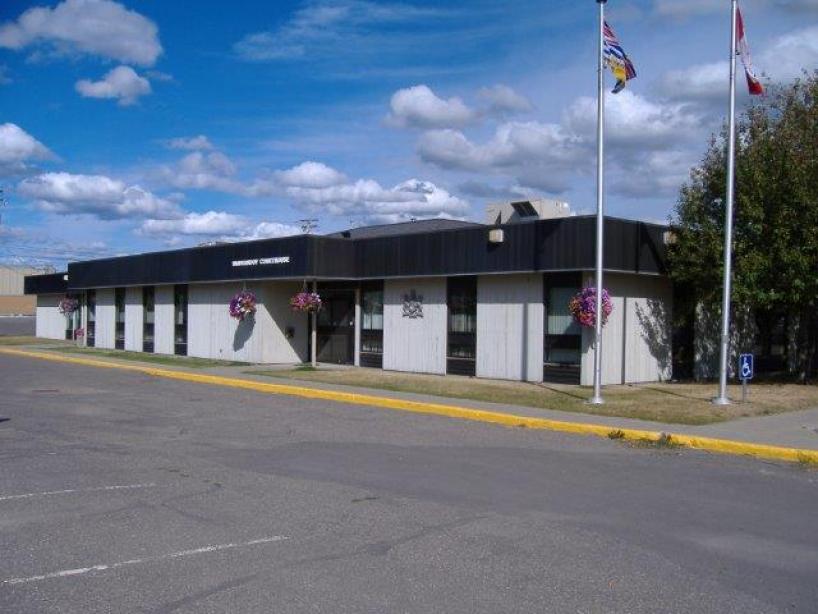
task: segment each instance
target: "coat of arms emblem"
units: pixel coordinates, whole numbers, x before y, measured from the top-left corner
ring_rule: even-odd
[[[403,309],[402,316],[414,319],[423,317],[423,296],[418,294],[413,288],[411,291],[403,296]]]

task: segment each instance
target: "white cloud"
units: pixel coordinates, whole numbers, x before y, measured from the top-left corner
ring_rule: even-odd
[[[34,201],[38,207],[45,211],[63,215],[89,214],[102,219],[147,218],[173,219],[182,216],[181,210],[175,203],[157,196],[137,185],[128,185],[121,181],[101,175],[86,175],[63,172],[55,172],[42,174],[25,179],[17,185],[19,194]]]
[[[211,190],[237,194],[247,194],[247,188],[235,178],[237,171],[236,165],[223,153],[216,151],[209,152],[195,151],[183,157],[176,165],[167,165],[160,168],[158,172],[159,178],[168,185],[181,189]]]
[[[276,172],[276,177],[279,183],[284,186],[297,186],[311,188],[323,188],[344,183],[347,180],[344,174],[320,162],[306,161],[290,169]]]
[[[491,138],[483,143],[475,143],[462,132],[450,129],[427,131],[419,138],[417,150],[422,160],[444,169],[459,170],[481,175],[492,175],[513,179],[515,191],[524,191],[533,188],[559,194],[568,188],[573,176],[590,173],[595,160],[596,126],[596,101],[586,98],[579,98],[567,108],[561,123],[523,122],[513,121],[500,124]],[[627,173],[628,168],[641,168],[648,156],[657,151],[679,148],[698,136],[700,118],[682,105],[657,103],[626,91],[610,98],[607,110],[607,141],[613,169]],[[657,165],[656,173],[668,169]],[[656,185],[665,188],[659,177]]]
[[[294,12],[291,18],[276,29],[248,34],[234,44],[233,49],[239,58],[248,61],[276,61],[324,58],[343,53],[360,51],[368,29],[377,29],[383,25],[415,22],[420,23],[425,19],[442,16],[444,12],[437,9],[417,7],[401,3],[372,2],[361,0],[316,0]],[[381,44],[381,53],[386,52]]]
[[[140,233],[150,235],[165,235],[170,234],[193,235],[201,235],[206,236],[228,234],[243,230],[248,226],[245,219],[239,216],[221,211],[209,211],[204,213],[191,212],[179,219],[148,219],[140,226]]]
[[[239,234],[230,235],[221,237],[222,240],[234,242],[237,241],[249,241],[262,239],[277,238],[302,234],[302,230],[297,226],[275,222],[261,222],[246,228]]]
[[[654,0],[654,12],[660,16],[680,19],[719,12],[725,13],[729,12],[729,4],[719,0],[687,0],[683,1],[673,0]],[[818,0],[749,0],[745,3],[754,9],[763,9],[767,8],[782,9],[795,13],[802,12],[818,12]]]
[[[754,63],[757,72],[777,83],[785,83],[801,76],[803,70],[811,71],[818,68],[818,25],[792,31],[778,37],[762,48],[761,52],[755,56]],[[714,102],[724,100],[728,91],[729,67],[727,60],[693,66],[683,69],[669,71],[663,75],[659,82],[659,91],[667,97],[680,100],[703,101]],[[746,96],[746,88],[743,84],[743,74],[739,65],[737,78],[739,82],[738,92],[740,96]]]
[[[700,117],[682,105],[669,103],[663,104],[651,101],[626,89],[617,95],[608,97],[606,105],[606,141],[610,144],[642,148],[648,146],[656,148],[673,147],[677,145],[679,140],[686,140],[700,124]],[[574,134],[588,141],[595,138],[597,107],[596,99],[581,97],[568,108],[564,122]]]
[[[406,127],[418,127],[425,128],[462,126],[476,120],[477,114],[464,103],[460,98],[454,97],[445,100],[439,97],[426,85],[418,85],[396,91],[391,98],[390,105],[391,111],[388,117],[388,121],[395,125]]]
[[[204,213],[190,212],[181,218],[172,220],[150,219],[144,221],[137,231],[139,235],[164,237],[166,245],[177,246],[185,243],[185,237],[191,237],[228,242],[247,241],[288,236],[302,233],[298,226],[266,221],[254,222],[241,216],[221,211],[209,211]]]
[[[12,123],[0,124],[0,176],[26,171],[28,161],[52,158],[53,155],[48,148],[17,125]]]
[[[195,151],[209,151],[215,148],[206,135],[198,135],[193,137],[179,137],[171,139],[166,142],[166,146],[171,149]]]
[[[117,67],[106,73],[100,81],[93,81],[85,79],[78,81],[75,85],[75,89],[84,97],[108,99],[117,99],[120,106],[128,106],[137,102],[138,98],[151,92],[151,87],[148,80],[138,75],[132,68],[123,65]]]
[[[369,179],[361,179],[354,182],[320,188],[313,188],[290,186],[286,191],[299,207],[312,213],[323,213],[350,218],[359,218],[367,222],[401,221],[419,217],[462,216],[468,213],[469,208],[468,203],[454,196],[430,182],[413,179],[401,183],[391,188],[384,188],[376,181]]]
[[[758,69],[768,75],[773,80],[777,82],[785,82],[801,76],[803,70],[814,71],[818,66],[818,26],[813,26],[793,31],[777,38],[769,45],[765,47],[756,62]]]
[[[478,96],[489,104],[489,112],[500,115],[528,112],[533,109],[532,103],[525,97],[518,93],[508,86],[500,84],[493,85],[495,86],[481,88],[478,92]]]
[[[153,22],[140,14],[110,0],[65,0],[53,8],[39,7],[28,9],[15,20],[0,25],[0,47],[17,50],[40,44],[46,45],[58,53],[83,53],[144,66],[153,65],[162,51],[157,28]]]

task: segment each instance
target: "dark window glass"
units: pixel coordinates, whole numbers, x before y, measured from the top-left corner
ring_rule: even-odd
[[[177,355],[187,355],[187,345],[188,297],[188,285],[176,285],[174,288],[174,353]]]
[[[468,375],[475,375],[476,341],[477,277],[457,277],[448,279],[448,317],[447,372]]]
[[[95,347],[96,311],[96,292],[93,290],[88,290],[86,294],[87,313],[86,332],[86,342],[88,347]]]
[[[82,297],[73,294],[69,294],[65,297],[80,301],[78,309],[73,312],[65,314],[65,340],[75,340],[75,331],[81,327]]]
[[[125,288],[115,288],[115,349],[124,349],[125,345]]]
[[[384,315],[383,299],[384,295],[382,282],[364,284],[361,290],[361,354],[383,354],[383,337]],[[363,363],[367,359],[362,359]]]
[[[154,352],[155,313],[155,291],[154,287],[143,287],[143,352]]]
[[[574,319],[569,310],[569,302],[580,289],[580,280],[572,281],[560,279],[551,284],[547,284],[545,305],[546,315],[544,355],[544,363],[555,365],[579,365],[581,358],[581,344],[582,334],[581,327]]]

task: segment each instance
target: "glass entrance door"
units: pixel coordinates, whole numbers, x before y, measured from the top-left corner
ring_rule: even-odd
[[[322,307],[317,316],[317,358],[319,362],[342,364],[350,364],[354,363],[355,293],[352,289],[344,290],[323,290],[319,292],[322,299]]]

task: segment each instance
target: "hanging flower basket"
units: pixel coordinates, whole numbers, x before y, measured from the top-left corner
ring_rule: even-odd
[[[59,301],[58,308],[60,313],[65,315],[69,315],[73,313],[78,310],[79,306],[79,301],[76,299],[68,297],[65,297]]]
[[[322,301],[319,294],[313,292],[303,291],[293,296],[290,300],[290,305],[293,311],[309,313],[320,311],[322,305]]]
[[[229,310],[230,316],[240,321],[244,321],[248,316],[252,316],[256,311],[256,305],[257,299],[254,293],[245,290],[236,294],[231,300],[229,306]]]
[[[574,296],[569,303],[569,309],[576,322],[583,326],[594,328],[596,324],[596,288],[590,286],[585,288]],[[612,303],[609,294],[607,290],[603,288],[602,293],[602,325],[605,325],[613,309]]]

